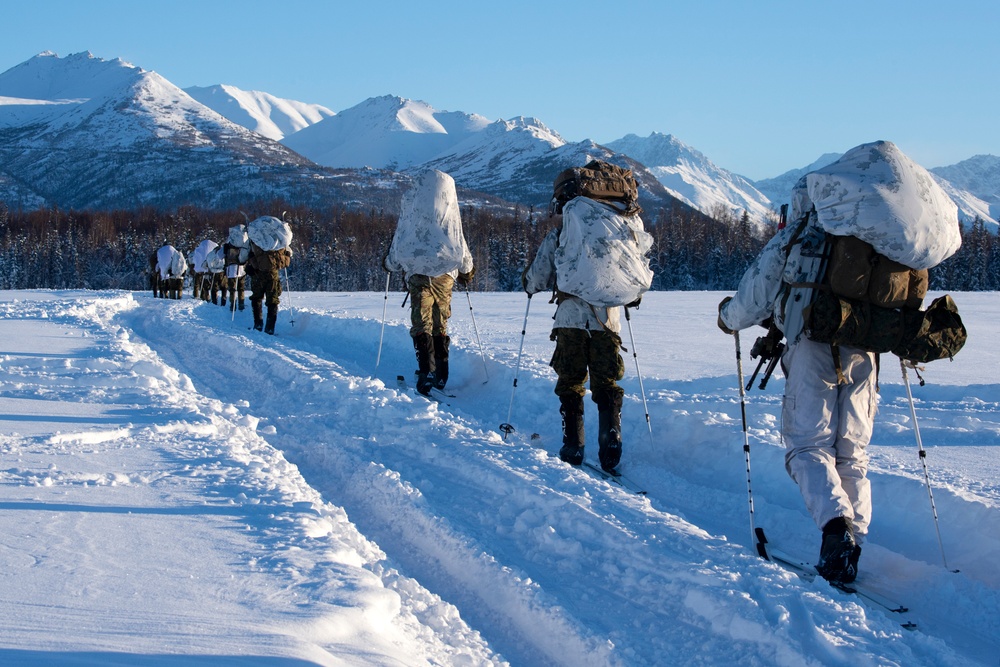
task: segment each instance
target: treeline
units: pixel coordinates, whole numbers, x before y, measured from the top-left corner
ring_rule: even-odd
[[[212,210],[187,207],[168,212],[151,208],[131,211],[66,211],[55,209],[10,212],[0,202],[0,289],[146,289],[149,256],[167,242],[188,255],[204,238],[224,243],[230,227],[245,222],[241,210]],[[296,291],[383,291],[386,277],[381,265],[396,226],[396,212],[341,208],[311,209],[274,201],[244,207],[251,218],[263,214],[283,217],[293,229],[293,260],[288,272],[289,288]],[[653,290],[733,290],[743,272],[773,232],[773,224],[762,229],[748,218],[717,209],[710,217],[680,207],[643,213],[644,223],[655,239],[650,261],[655,273]],[[462,211],[464,231],[478,269],[472,289],[487,291],[513,291],[521,289],[521,273],[552,224],[546,214],[525,208],[487,210],[465,206]],[[1000,290],[1000,240],[979,221],[963,232],[963,247],[955,256],[931,272],[932,288],[952,290]],[[393,276],[393,290],[402,287],[398,276]]]

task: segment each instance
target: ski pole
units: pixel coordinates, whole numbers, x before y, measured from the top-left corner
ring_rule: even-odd
[[[518,354],[516,367],[507,417],[507,421],[499,426],[499,430],[503,433],[503,440],[506,440],[507,436],[515,430],[511,423],[510,423],[515,394],[517,386],[526,332],[526,328],[531,300],[531,294],[528,294],[528,300],[525,315],[524,322],[522,326],[520,347]]]
[[[645,412],[645,418],[649,434],[651,446],[655,446],[653,439],[650,416],[643,385],[642,375],[640,371],[636,348],[631,324],[630,315],[628,307],[624,307],[625,315],[630,337],[630,343],[632,347],[632,353],[634,360]]]
[[[923,447],[916,416],[915,407],[907,371],[907,363],[900,357],[900,364],[910,408],[916,442],[922,466],[931,507],[936,532],[944,567],[957,574],[958,570],[950,570],[945,555],[945,551],[939,525],[939,521],[931,486],[926,461],[926,452]]]
[[[295,321],[294,314],[294,310],[291,305],[290,295],[288,298],[288,306],[290,319],[289,320],[291,326],[294,326]],[[290,286],[288,277],[287,272],[287,267],[282,269],[285,279],[285,288],[290,294]]]
[[[231,322],[235,322],[235,313],[237,309],[236,299],[239,276],[230,279],[227,275],[226,282],[226,287],[230,297],[231,313]],[[230,281],[232,281],[233,288],[229,290]]]
[[[746,410],[746,396],[744,384],[740,338],[736,330],[733,334],[735,343],[741,414],[744,443],[743,448],[745,456],[749,510],[749,518],[751,534],[751,543],[756,545],[756,549],[761,557],[769,560],[764,544],[758,538],[755,523],[755,516],[751,482],[750,448]]]
[[[478,330],[472,305],[470,292],[468,284],[466,284],[466,293],[470,312],[478,345],[481,353],[481,357],[483,362],[486,379],[483,384],[486,384],[489,380],[489,376],[488,369],[485,357],[485,353],[483,348]]]
[[[387,274],[384,300],[383,305],[382,323],[376,363],[376,370],[378,369],[380,361],[381,351],[383,343],[384,331],[386,319],[386,311],[391,274]]]

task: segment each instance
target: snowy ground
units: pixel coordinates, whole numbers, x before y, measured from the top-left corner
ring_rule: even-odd
[[[714,326],[719,293],[649,293],[631,319],[653,433],[648,431],[628,335],[623,469],[648,495],[633,494],[558,461],[559,424],[548,336],[553,307],[540,295],[532,299],[511,422],[517,430],[504,440],[497,427],[507,420],[527,300],[523,294],[472,294],[485,360],[481,355],[464,293],[455,295],[451,400],[442,405],[397,389],[394,377],[415,367],[400,293],[391,293],[378,369],[383,294],[290,294],[274,338],[248,330],[250,311],[236,313],[196,300],[155,300],[146,292],[0,292],[0,664],[249,665],[989,665],[1000,665],[1000,526],[999,301],[996,294],[956,294],[971,340],[955,361],[929,365],[924,388],[912,382],[942,536],[939,543],[898,364],[883,358],[881,405],[871,454],[875,515],[859,581],[908,605],[917,630],[902,629],[903,618],[763,561],[751,552],[746,473],[733,341]],[[784,469],[778,429],[782,379],[775,376],[764,393],[754,389],[747,398],[756,520],[784,550],[813,561],[820,539]],[[746,331],[742,343],[749,374],[749,346],[759,331]],[[588,400],[587,433],[596,433],[596,410]]]

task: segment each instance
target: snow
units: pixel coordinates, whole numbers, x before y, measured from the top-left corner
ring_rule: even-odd
[[[311,104],[277,97],[268,93],[259,91],[247,91],[228,85],[216,85],[205,87],[188,87],[183,90],[200,103],[210,108],[231,121],[277,142],[283,138],[335,114],[332,110],[318,104]]]
[[[143,665],[643,665],[670,664],[797,665],[995,665],[1000,646],[1000,412],[991,373],[1000,360],[994,341],[1000,309],[996,293],[955,294],[971,336],[956,361],[930,364],[913,388],[948,568],[944,567],[898,366],[883,357],[880,407],[871,454],[875,517],[861,562],[861,583],[907,603],[918,630],[903,630],[897,617],[819,582],[802,580],[751,553],[745,464],[733,340],[716,329],[715,310],[724,293],[647,293],[625,332],[626,358],[623,471],[649,494],[638,496],[558,462],[559,424],[548,337],[553,305],[518,294],[455,294],[450,388],[457,396],[439,405],[395,386],[415,366],[402,293],[285,293],[275,338],[248,330],[250,310],[233,313],[201,300],[155,300],[146,292],[25,291],[0,293],[0,613],[0,664]],[[756,521],[782,549],[812,560],[820,537],[784,469],[779,435],[781,376],[761,390],[747,394]],[[652,434],[647,428],[634,361],[641,366]],[[506,440],[497,432],[511,405],[514,431]],[[743,362],[750,367],[749,348],[759,331],[743,332]],[[596,412],[588,400],[587,434],[596,434]],[[383,306],[390,304],[379,357]]]
[[[608,148],[623,153],[645,165],[661,184],[665,186],[672,196],[705,213],[712,214],[719,208],[739,217],[745,210],[756,224],[764,224],[771,208],[769,199],[754,187],[750,181],[717,166],[700,152],[691,148],[673,136],[655,132],[644,138],[631,134],[607,144]]]

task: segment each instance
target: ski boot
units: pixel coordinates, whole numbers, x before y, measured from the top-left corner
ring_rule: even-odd
[[[561,460],[577,467],[583,463],[585,438],[584,425],[583,398],[577,395],[560,396],[563,433],[563,445],[558,453]]]

